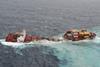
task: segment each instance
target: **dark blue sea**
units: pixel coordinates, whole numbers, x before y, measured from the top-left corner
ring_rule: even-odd
[[[74,28],[79,28],[77,29],[85,28],[97,34],[97,36],[94,40],[85,42],[83,41],[75,43],[73,42],[52,43],[50,42],[49,44],[45,42],[44,43],[31,44],[31,46],[23,47],[17,47],[17,48],[10,46],[6,46],[2,44],[0,44],[0,67],[100,67],[100,1],[98,0],[0,0],[0,39],[4,39],[6,35],[10,32],[14,32],[24,30],[22,29],[26,29],[27,33],[37,35],[50,37],[53,36],[58,36],[60,37],[66,30]]]

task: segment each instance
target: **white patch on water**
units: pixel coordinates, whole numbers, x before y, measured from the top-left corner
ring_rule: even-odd
[[[99,43],[100,45],[100,37],[96,37],[93,41],[95,43]]]
[[[3,45],[10,46],[16,48],[22,47],[23,45],[23,48],[28,46],[31,45],[32,46],[33,45],[34,46],[36,44],[45,46],[52,45],[58,43],[62,43],[62,41],[57,42],[53,41],[43,40],[30,42],[28,43],[19,42],[21,43],[17,42],[7,42],[3,39],[0,39],[0,43]]]
[[[59,67],[100,67],[100,36],[99,38],[100,34],[100,29],[99,31],[100,28],[100,27],[99,27],[98,31],[92,30],[93,31],[96,33],[97,33],[97,37],[95,39],[91,40],[86,40],[71,42],[73,41],[64,41],[61,43],[56,43],[51,45],[47,45],[55,49],[54,51],[54,55],[57,56],[60,61]]]
[[[4,45],[14,47],[16,48],[20,46],[24,46],[26,44],[30,44],[28,43],[23,43],[11,42],[7,42],[3,39],[1,39],[0,42],[3,46]]]

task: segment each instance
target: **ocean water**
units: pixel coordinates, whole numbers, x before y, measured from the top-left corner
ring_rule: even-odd
[[[45,36],[54,36],[61,37],[66,30],[73,28],[86,28],[90,31],[94,32],[98,35],[97,36],[94,40],[88,40],[77,42],[54,42],[44,41],[37,43],[36,42],[32,44],[28,45],[20,46],[18,47],[6,46],[2,44],[0,44],[0,67],[100,67],[100,43],[100,10],[99,6],[100,1],[98,0],[88,0],[90,1],[84,0],[40,0],[0,0],[0,39],[4,39],[6,35],[10,32],[21,31],[22,29],[26,29],[27,31],[27,33],[36,35]]]

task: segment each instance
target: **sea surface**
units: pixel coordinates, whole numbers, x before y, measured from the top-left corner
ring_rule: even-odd
[[[37,35],[50,37],[53,36],[61,37],[66,30],[74,28],[78,28],[79,29],[84,28],[88,29],[88,30],[96,33],[98,35],[97,36],[94,40],[90,41],[89,40],[77,42],[67,42],[55,43],[44,41],[44,43],[30,44],[30,46],[21,46],[16,48],[16,47],[9,46],[5,46],[2,44],[0,44],[0,67],[100,67],[100,0],[0,0],[0,39],[4,39],[6,35],[10,32],[14,32],[24,30],[22,29],[26,29],[27,31],[27,33]]]

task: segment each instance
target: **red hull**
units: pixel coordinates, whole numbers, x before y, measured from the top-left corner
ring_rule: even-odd
[[[41,40],[41,37],[40,36],[32,35],[26,35],[24,42],[30,42],[36,40]],[[6,38],[6,41],[9,42],[17,42],[18,35],[11,33],[9,33]]]

